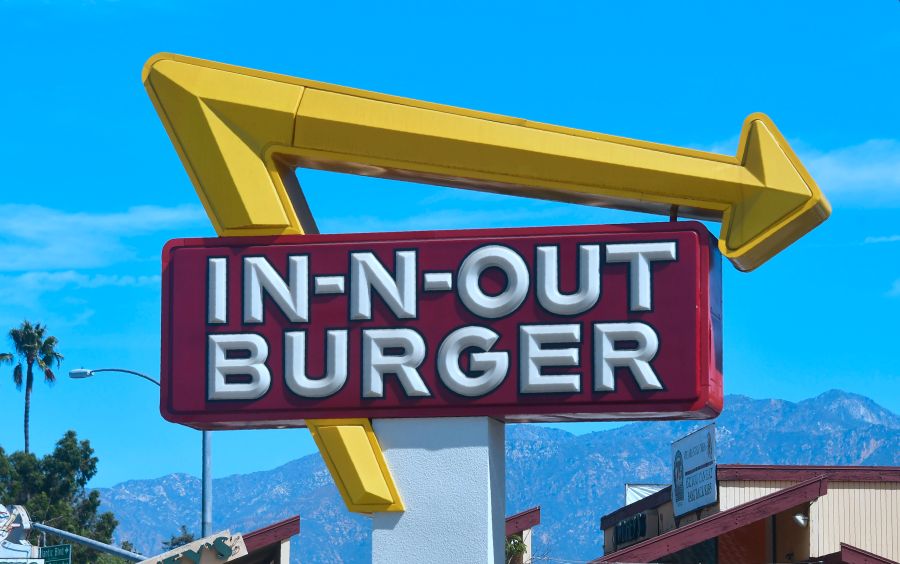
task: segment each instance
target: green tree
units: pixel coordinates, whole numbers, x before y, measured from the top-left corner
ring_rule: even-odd
[[[163,551],[166,552],[194,541],[196,538],[194,534],[187,530],[186,526],[182,524],[178,533],[174,535],[167,541],[162,542]]]
[[[19,360],[13,371],[13,378],[17,388],[21,390],[24,382],[25,388],[24,431],[24,453],[30,452],[29,436],[29,427],[30,405],[34,379],[34,365],[36,364],[44,376],[46,382],[51,383],[56,380],[52,368],[54,364],[58,365],[64,357],[56,349],[58,342],[57,338],[51,335],[45,336],[47,327],[38,323],[33,325],[25,319],[20,327],[12,329],[9,334],[14,346],[14,353],[0,353],[0,362],[12,363],[17,356]]]
[[[132,561],[108,554],[104,554],[97,557],[96,560],[92,560],[90,564],[123,564],[132,562]],[[136,552],[133,544],[126,540],[124,540],[119,547],[130,552]]]
[[[521,564],[523,560],[523,556],[527,551],[527,545],[523,539],[522,534],[514,534],[506,537],[505,550],[506,564]]]
[[[0,446],[0,504],[25,506],[32,520],[106,543],[111,542],[113,532],[118,524],[112,512],[98,513],[101,500],[97,491],[86,491],[86,484],[96,474],[98,461],[88,441],[78,441],[75,431],[69,431],[57,443],[53,452],[39,459],[32,453],[18,451],[8,455]],[[73,545],[73,562],[100,562],[100,553],[79,545]],[[68,542],[48,534],[48,542],[52,544]]]

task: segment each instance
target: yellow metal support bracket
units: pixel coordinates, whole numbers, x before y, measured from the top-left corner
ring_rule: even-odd
[[[169,74],[154,73],[153,86],[147,81],[155,62],[153,58],[145,68],[144,79],[153,101],[219,236],[246,236],[316,232],[315,225],[294,177],[279,159],[267,159],[268,165],[260,169],[260,156],[270,144],[290,145],[293,134],[292,121],[300,100],[301,89],[275,82],[247,83],[240,76],[228,73],[206,73],[193,66],[168,67]],[[349,510],[362,513],[404,511],[403,505],[369,420],[306,420],[307,425]],[[216,91],[219,95],[206,97],[184,92],[185,87],[199,92]],[[251,99],[255,107],[242,105]]]
[[[403,511],[404,507],[396,488],[369,420],[365,419],[335,419],[333,420],[308,420],[307,424],[328,468],[331,473],[349,511],[364,513]]]

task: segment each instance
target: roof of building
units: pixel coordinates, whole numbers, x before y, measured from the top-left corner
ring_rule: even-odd
[[[505,518],[505,532],[506,536],[517,534],[534,527],[540,524],[540,505]]]
[[[601,518],[601,529],[606,529],[614,526],[621,521],[645,511],[656,508],[670,501],[671,501],[671,486],[668,486],[650,495],[628,505],[622,507],[606,515]]]
[[[800,481],[808,479],[814,476],[825,475],[832,481],[871,482],[900,482],[900,467],[892,466],[821,466],[799,465],[757,465],[735,464],[720,464],[717,468],[717,480],[722,481],[735,481],[739,480],[756,481],[773,481],[777,480],[790,481]]]
[[[280,549],[280,543],[299,533],[300,516],[295,516],[243,535],[243,540],[249,554],[234,561],[234,564],[258,564],[267,563],[275,559]],[[537,526],[540,522],[540,506],[536,506],[506,518],[506,536],[516,534]]]
[[[820,560],[824,564],[897,564],[893,561],[842,542],[840,544],[841,550],[837,552],[823,556]]]
[[[827,493],[828,478],[824,475],[819,475],[779,491],[721,512],[618,551],[605,555],[593,562],[648,562],[691,546],[703,541],[740,528],[748,524],[781,512],[802,503],[811,501]]]
[[[826,475],[832,482],[844,481],[851,482],[900,482],[900,466],[836,466],[814,465],[759,465],[737,464],[718,464],[717,469],[717,478],[718,482],[731,481],[803,481],[818,476]],[[640,513],[660,506],[671,501],[671,485],[647,497],[613,511],[601,518],[601,530],[615,526],[618,522]]]
[[[289,539],[299,533],[300,516],[294,516],[284,520],[242,535],[248,554],[233,561],[233,564],[262,564],[277,561],[281,542]]]

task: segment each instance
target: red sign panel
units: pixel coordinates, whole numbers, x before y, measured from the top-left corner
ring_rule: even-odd
[[[202,428],[298,426],[308,418],[490,416],[510,421],[553,421],[714,417],[722,408],[720,259],[715,238],[698,222],[631,225],[245,238],[171,240],[163,252],[162,413],[168,420]]]

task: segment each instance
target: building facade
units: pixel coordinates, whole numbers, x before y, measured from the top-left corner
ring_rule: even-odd
[[[673,509],[671,488],[668,487],[604,516],[601,521],[604,537],[604,562],[733,563],[804,562],[895,562],[900,560],[900,467],[771,466],[761,465],[719,465],[717,469],[718,502],[676,518]]]

